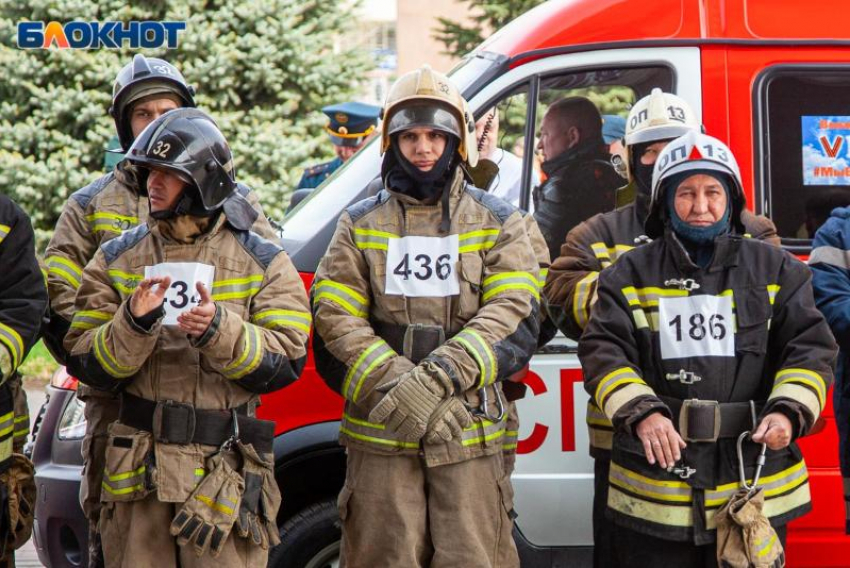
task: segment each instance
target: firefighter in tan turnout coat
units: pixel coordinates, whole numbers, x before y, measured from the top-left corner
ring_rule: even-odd
[[[298,275],[282,248],[248,230],[256,213],[237,192],[229,147],[210,117],[195,109],[176,109],[158,118],[134,141],[127,158],[139,167],[140,185],[147,188],[152,214],[146,223],[102,245],[83,273],[71,329],[65,341],[70,370],[94,388],[121,393],[118,421],[110,426],[101,496],[104,504],[100,522],[106,566],[265,566],[268,547],[279,542],[275,519],[280,499],[271,464],[273,422],[253,418],[259,394],[278,390],[295,380],[303,367],[311,318],[307,298]]]
[[[401,77],[391,89],[385,106],[382,173],[386,190],[345,210],[327,253],[318,270],[311,294],[316,328],[314,343],[317,367],[327,383],[346,399],[340,437],[348,452],[347,476],[339,501],[343,532],[342,564],[349,567],[519,566],[512,536],[512,491],[501,454],[506,422],[501,382],[526,364],[536,347],[538,331],[538,267],[521,213],[509,204],[466,184],[464,166],[476,164],[474,121],[462,97],[448,78],[425,67]]]
[[[72,194],[64,208],[46,252],[50,306],[50,323],[44,340],[58,360],[64,363],[66,356],[62,343],[74,316],[74,302],[84,268],[94,255],[99,245],[141,224],[146,224],[149,206],[145,188],[139,188],[136,168],[127,161],[121,161],[111,172]],[[138,55],[118,73],[114,84],[111,111],[123,150],[127,151],[137,135],[151,122],[163,113],[176,108],[194,106],[194,90],[175,67],[164,60]],[[100,508],[100,492],[108,425],[118,418],[118,401],[114,393],[100,390],[84,384],[78,388],[78,397],[84,401],[87,430],[83,443],[84,473],[81,485],[81,502],[89,524],[89,567],[99,566],[101,553],[97,530]],[[258,211],[258,217],[252,229],[263,237],[273,239],[275,235],[264,215],[254,193],[240,185],[238,191],[250,201]]]

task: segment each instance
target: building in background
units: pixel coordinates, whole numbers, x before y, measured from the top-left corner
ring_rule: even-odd
[[[361,47],[372,53],[375,60],[375,68],[369,72],[361,90],[360,100],[371,104],[382,105],[388,89],[396,77],[427,63],[436,70],[446,73],[457,63],[457,59],[442,53],[446,46],[432,37],[439,23],[437,18],[442,17],[463,21],[468,7],[457,0],[364,0],[359,9],[358,21],[340,38],[341,47]]]

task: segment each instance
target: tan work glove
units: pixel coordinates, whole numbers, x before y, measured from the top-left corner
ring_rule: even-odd
[[[15,550],[21,547],[30,537],[32,533],[36,495],[36,486],[34,480],[34,470],[32,462],[22,454],[13,454],[11,464],[8,470],[0,475],[0,482],[7,487],[10,530],[7,536],[7,543],[6,550]]]
[[[423,362],[412,370],[377,388],[387,395],[374,407],[369,416],[369,422],[384,423],[404,440],[411,441],[418,441],[425,435],[430,419],[442,401],[451,393],[453,388],[450,379],[440,367],[430,362]]]
[[[779,538],[762,511],[764,504],[764,490],[760,487],[751,495],[744,489],[738,491],[715,515],[717,526],[717,557],[719,565],[732,568],[781,568],[785,566],[785,554]]]
[[[179,509],[170,526],[170,533],[177,538],[178,545],[183,546],[191,542],[194,546],[195,552],[199,557],[209,550],[214,558],[220,554],[236,520],[245,486],[243,479],[225,460],[223,454],[219,453],[208,459],[210,472],[197,487],[183,506]]]
[[[276,522],[277,513],[281,502],[281,497],[278,486],[273,474],[273,463],[265,460],[260,457],[252,445],[245,445],[241,442],[237,442],[237,448],[243,459],[243,476],[245,480],[245,490],[239,510],[237,521],[237,533],[244,538],[249,538],[252,542],[265,550],[280,543],[279,531]]]
[[[430,418],[427,429],[425,441],[430,444],[440,443],[442,441],[448,442],[454,438],[461,438],[464,429],[472,425],[472,416],[460,399],[456,397],[449,397],[440,403]]]

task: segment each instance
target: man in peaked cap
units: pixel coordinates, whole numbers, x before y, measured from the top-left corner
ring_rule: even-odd
[[[290,209],[294,207],[325,180],[365,144],[376,130],[381,109],[376,106],[358,102],[347,102],[324,107],[322,111],[329,117],[329,123],[325,128],[333,145],[337,157],[333,160],[306,168],[291,199]]]

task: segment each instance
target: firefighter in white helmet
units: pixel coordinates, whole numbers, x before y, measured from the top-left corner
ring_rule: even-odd
[[[684,98],[656,89],[633,106],[627,118],[625,135],[627,171],[630,177],[630,184],[622,193],[630,193],[634,200],[611,212],[595,216],[571,230],[562,246],[560,256],[553,261],[544,291],[550,316],[567,336],[578,341],[589,320],[592,306],[597,299],[596,288],[599,273],[616,262],[624,253],[649,240],[644,231],[644,223],[649,207],[653,167],[660,152],[676,137],[701,130],[700,122]],[[595,460],[594,529],[594,565],[598,568],[614,566],[610,556],[610,523],[605,519],[604,512],[607,500],[607,484],[613,426],[590,398],[586,418],[589,433],[590,451]],[[756,217],[745,210],[743,220],[747,232],[778,246],[779,240],[772,222],[764,217]]]
[[[653,241],[626,254],[599,276],[596,292],[598,299],[578,347],[587,390],[603,416],[614,425],[606,513],[612,521],[612,566],[715,566],[717,513],[739,488],[739,461],[750,484],[760,475],[767,489],[755,497],[780,536],[760,543],[764,566],[781,566],[785,524],[810,510],[810,497],[805,465],[793,440],[809,432],[824,406],[837,347],[821,314],[814,306],[809,272],[804,264],[780,249],[746,236],[742,218],[746,205],[738,168],[731,151],[718,140],[693,130],[667,145],[660,153],[653,172],[653,191],[644,230]],[[745,431],[750,434],[740,441],[742,457],[736,456],[736,441]],[[767,452],[766,463],[757,461],[761,451]]]

